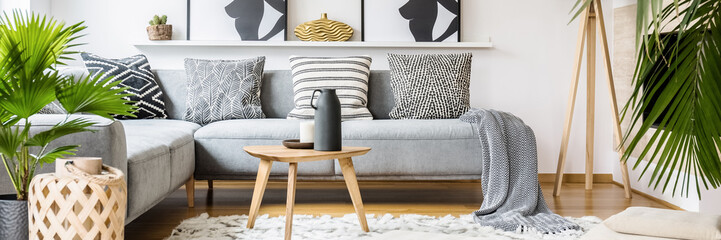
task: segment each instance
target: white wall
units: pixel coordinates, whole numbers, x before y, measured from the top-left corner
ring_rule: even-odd
[[[28,9],[30,6],[30,0],[0,0],[0,11],[4,11],[9,13],[14,9]]]
[[[694,211],[709,214],[721,215],[721,192],[721,188],[707,190],[701,184],[701,199],[698,198],[697,190],[694,186],[694,175],[690,180],[692,185],[688,192],[688,196],[678,191],[674,194],[673,191],[673,184],[679,171],[673,171],[672,179],[666,192],[662,192],[664,182],[662,181],[656,190],[653,185],[647,186],[650,180],[651,172],[657,165],[652,163],[648,171],[643,176],[640,181],[635,181],[641,174],[647,163],[645,160],[636,170],[628,169],[632,184],[632,188],[657,198],[665,201],[689,211]],[[616,167],[613,169],[614,181],[621,182],[620,168]],[[629,168],[636,162],[637,158],[631,158],[629,161]],[[681,175],[680,179],[684,179],[685,175]],[[681,183],[679,182],[678,188],[680,189]]]
[[[544,173],[555,172],[571,75],[578,20],[568,24],[570,18],[569,11],[575,1],[531,1],[462,0],[462,41],[486,41],[490,38],[494,45],[492,49],[470,50],[466,49],[444,50],[420,49],[359,49],[245,48],[241,49],[219,48],[169,48],[165,50],[147,50],[153,68],[182,68],[182,57],[227,58],[239,58],[257,55],[267,55],[266,69],[288,69],[287,58],[290,54],[327,55],[367,54],[374,58],[373,69],[388,69],[385,56],[388,52],[405,53],[450,52],[470,51],[474,53],[471,92],[471,102],[473,106],[503,110],[516,114],[535,130],[538,144],[539,170]],[[50,4],[51,14],[70,23],[84,20],[88,28],[82,41],[90,43],[79,49],[110,57],[123,57],[140,52],[131,44],[147,40],[145,27],[152,14],[166,14],[174,28],[174,39],[185,39],[186,0],[132,0],[118,1],[76,0],[53,0]],[[597,60],[597,98],[595,172],[600,173],[610,173],[618,158],[612,150],[612,127],[608,96],[602,62]],[[566,171],[580,174],[584,169],[585,141],[585,103],[581,102],[577,105]],[[337,0],[314,0],[314,4],[290,4],[298,8],[290,11],[317,11],[320,1],[341,1]],[[291,23],[298,23],[317,18],[316,12],[288,16]],[[611,0],[605,0],[607,26],[612,26]],[[585,78],[581,78],[578,99],[585,99]],[[297,16],[314,17],[311,19],[301,19]]]

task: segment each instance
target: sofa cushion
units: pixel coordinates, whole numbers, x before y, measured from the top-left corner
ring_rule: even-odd
[[[426,179],[451,180],[458,179],[480,179],[481,169],[481,152],[479,139],[472,125],[456,119],[445,119],[441,120],[393,120],[349,121],[343,123],[343,146],[363,146],[373,148],[368,154],[354,158],[355,169],[360,179],[392,179],[403,180]],[[341,175],[340,168],[336,165],[335,170],[337,175]]]
[[[146,57],[142,54],[120,59],[110,59],[87,53],[80,53],[86,67],[90,73],[90,77],[94,78],[98,77],[105,78],[111,77],[115,80],[121,81],[118,87],[128,87],[123,93],[132,94],[124,99],[133,101],[133,105],[138,107],[135,117],[119,116],[114,116],[119,119],[142,119],[167,118],[163,96],[163,93],[156,82],[150,66]]]
[[[58,100],[55,100],[41,109],[38,113],[39,114],[67,114],[67,110],[65,110]]]
[[[242,120],[229,120],[212,123],[202,127],[195,133],[196,145],[196,167],[195,176],[199,179],[255,179],[259,161],[242,150],[243,146],[258,145],[280,145],[284,139],[299,138],[299,126],[300,120],[278,119],[244,119]],[[299,176],[333,176],[333,161],[316,161],[300,164],[298,171]],[[287,175],[288,163],[274,163],[270,175]]]
[[[172,119],[183,119],[186,109],[186,97],[187,95],[186,74],[184,70],[157,70],[153,70],[157,81],[161,89],[164,93],[164,100],[168,117]]]
[[[298,138],[299,134],[299,123],[303,120],[281,119],[248,119],[244,120],[231,120],[216,122],[203,127],[195,133],[195,139],[281,139],[279,140],[294,138]]]
[[[441,120],[391,120],[349,121],[343,122],[343,145],[348,146],[364,146],[373,148],[368,154],[354,158],[355,170],[361,179],[396,179],[400,180],[427,179],[480,179],[481,169],[481,162],[478,157],[481,153],[479,140],[472,125],[456,119],[445,119]],[[283,119],[249,119],[216,122],[203,127],[195,133],[197,158],[195,176],[199,179],[255,179],[258,163],[258,159],[252,157],[243,151],[242,147],[252,145],[279,145],[283,139],[298,138],[299,121]],[[299,176],[324,176],[328,170],[338,178],[341,174],[339,166],[330,161],[318,161],[299,165]],[[285,175],[287,171],[287,164],[275,163],[270,175]]]
[[[154,120],[124,120],[122,122],[125,127],[129,142],[135,140],[142,142],[152,141],[152,144],[158,143],[165,147],[170,155],[169,165],[170,165],[169,191],[172,191],[184,184],[193,173],[195,168],[195,144],[193,135],[200,125],[194,123],[178,120],[160,119]]]
[[[169,148],[160,140],[145,136],[139,135],[126,135],[128,149],[128,170],[127,174],[128,188],[128,211],[127,222],[131,221],[163,199],[170,189],[170,155]],[[128,133],[128,127],[126,127],[126,134]]]
[[[314,119],[315,109],[311,105],[311,101],[316,90],[325,89],[335,89],[341,105],[341,118],[344,120],[372,120],[373,117],[367,108],[368,96],[368,83],[370,72],[371,57],[367,56],[331,57],[315,57],[289,56],[292,74],[295,107],[288,115],[289,119]]]
[[[162,119],[156,119],[152,120],[125,120],[121,121],[125,128],[127,136],[152,138],[157,140],[170,149],[174,149],[194,141],[193,136],[196,130],[200,129],[200,125],[190,122],[180,120]]]
[[[353,121],[343,122],[343,140],[370,140],[374,139],[385,140],[437,140],[460,139],[472,139],[479,140],[471,124],[463,122],[457,119],[440,119],[438,120],[375,120],[371,122],[363,122]]]
[[[232,119],[249,119],[266,118],[261,109],[261,83],[265,58],[261,56],[242,60],[221,60],[185,59],[185,68],[187,75],[187,95],[185,120],[201,124],[206,124],[217,121]]]
[[[457,118],[470,109],[469,92],[472,56],[469,52],[459,54],[428,54],[412,55],[388,54],[388,60],[391,71],[391,85],[395,101],[395,105],[389,114],[392,119],[442,119]]]

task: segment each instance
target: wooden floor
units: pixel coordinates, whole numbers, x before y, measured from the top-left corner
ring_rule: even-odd
[[[367,214],[420,214],[438,216],[468,214],[479,208],[482,201],[480,182],[359,182],[365,209]],[[196,181],[195,208],[188,208],[184,190],[180,189],[127,226],[126,231],[126,239],[162,239],[170,234],[173,228],[185,219],[193,217],[205,212],[212,216],[248,214],[254,181],[214,181],[214,189],[208,189],[205,181]],[[631,206],[645,206],[667,208],[664,204],[637,194],[630,200],[624,198],[623,188],[610,183],[595,184],[592,192],[585,191],[582,183],[565,183],[561,196],[557,198],[552,197],[553,183],[542,183],[542,188],[547,203],[554,212],[563,216],[581,217],[590,215],[606,218]],[[332,215],[339,216],[354,212],[344,181],[336,182],[298,182],[294,214]],[[271,181],[268,185],[259,213],[273,216],[285,215],[286,182],[282,181]]]

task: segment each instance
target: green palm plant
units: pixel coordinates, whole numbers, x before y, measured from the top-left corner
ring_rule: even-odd
[[[113,115],[122,115],[131,116],[135,108],[122,98],[128,95],[122,93],[125,88],[117,88],[118,82],[113,82],[111,77],[106,79],[85,77],[81,78],[61,76],[56,69],[56,65],[64,65],[63,60],[72,59],[67,55],[75,53],[67,49],[79,45],[74,43],[83,29],[82,23],[67,26],[63,23],[37,14],[14,10],[11,18],[5,12],[0,19],[0,157],[16,191],[18,200],[26,200],[29,184],[38,166],[47,163],[52,163],[57,158],[73,154],[80,145],[70,145],[49,149],[50,143],[56,139],[69,134],[88,131],[93,122],[85,118],[70,118],[70,114],[81,113],[89,113],[109,118]],[[65,120],[44,131],[32,135],[28,132],[32,124],[28,119],[39,112],[42,108],[56,100],[67,111],[68,115]]]
[[[702,188],[718,188],[721,184],[721,162],[719,151],[721,147],[721,0],[674,0],[673,4],[664,7],[663,0],[639,0],[637,4],[636,38],[638,51],[636,68],[633,83],[633,93],[623,110],[623,118],[630,118],[630,125],[621,144],[628,144],[628,150],[624,153],[622,161],[627,161],[636,149],[641,153],[633,167],[638,168],[644,158],[649,160],[640,175],[651,173],[649,184],[655,189],[661,186],[663,193],[670,188],[673,194],[679,192],[687,197],[691,188],[694,186],[700,199]],[[592,0],[578,0],[575,7],[576,16],[588,6]],[[642,144],[642,137],[648,133],[651,137],[648,144]],[[658,123],[657,130],[653,130],[654,123]],[[668,30],[671,34],[661,34]],[[682,174],[673,174],[677,170]]]

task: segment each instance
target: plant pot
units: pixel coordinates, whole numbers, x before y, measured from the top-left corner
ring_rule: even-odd
[[[28,239],[28,202],[16,200],[16,194],[8,194],[6,195],[0,195],[0,239],[7,240],[24,240]]]
[[[163,24],[159,25],[152,25],[147,27],[146,29],[148,34],[149,40],[171,40],[172,34],[172,25],[166,24]]]

